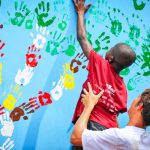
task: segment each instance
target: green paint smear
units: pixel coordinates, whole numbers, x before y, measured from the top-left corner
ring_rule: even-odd
[[[130,72],[129,68],[127,68],[123,69],[120,73],[120,75],[125,76],[129,74]]]
[[[141,2],[142,3],[138,5],[137,2],[137,0],[133,0],[134,8],[137,10],[143,10],[145,6],[145,3]]]
[[[65,54],[68,56],[74,56],[74,55],[76,51],[75,47],[72,45],[68,45],[68,47],[65,51]]]

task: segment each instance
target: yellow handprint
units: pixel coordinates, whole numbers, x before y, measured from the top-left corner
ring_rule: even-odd
[[[70,70],[70,65],[71,64],[67,63],[63,65],[64,75],[64,87],[67,89],[73,89],[75,85],[74,80],[73,72]]]
[[[18,100],[14,97],[16,96],[13,96],[14,92],[16,94],[18,94],[18,98],[20,98],[22,96],[22,92],[18,92],[20,91],[20,87],[16,84],[14,88],[13,89],[13,85],[10,86],[10,90],[13,94],[8,93],[10,94],[8,94],[6,99],[4,99],[3,104],[3,106],[9,110],[13,110],[13,108],[14,108],[17,101]]]

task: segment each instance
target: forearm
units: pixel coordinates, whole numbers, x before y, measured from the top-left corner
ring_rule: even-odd
[[[86,38],[86,31],[84,23],[84,14],[82,14],[78,13],[77,16],[77,37],[78,41],[85,40]]]
[[[87,124],[91,113],[93,108],[84,108],[84,109],[81,115],[77,121],[74,127],[71,137],[71,143],[77,146],[82,146],[82,134],[85,128],[86,130],[87,128]]]
[[[77,16],[78,16],[77,27],[77,38],[84,53],[87,58],[89,58],[89,53],[92,48],[92,47],[89,42],[86,36],[86,31],[84,23],[84,14],[82,14],[78,13]]]

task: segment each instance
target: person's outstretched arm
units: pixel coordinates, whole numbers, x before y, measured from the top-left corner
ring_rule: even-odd
[[[85,0],[73,0],[74,5],[77,15],[77,38],[83,51],[83,52],[88,59],[89,57],[90,51],[92,48],[92,47],[88,40],[86,36],[86,31],[84,23],[84,15],[87,10],[88,10],[91,5],[91,4],[86,5],[88,6],[84,6]]]
[[[103,93],[103,91],[102,91],[97,95],[94,94],[92,90],[92,88],[89,82],[88,83],[88,88],[89,92],[87,92],[85,88],[84,90],[83,88],[84,94],[82,94],[82,98],[81,102],[82,101],[84,105],[84,109],[81,115],[77,121],[74,127],[71,137],[71,143],[77,146],[82,146],[82,134],[85,128],[86,130],[87,128],[87,124],[91,113],[94,107],[95,106],[102,95]]]

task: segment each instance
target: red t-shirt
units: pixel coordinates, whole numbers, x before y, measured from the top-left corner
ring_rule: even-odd
[[[93,50],[90,51],[89,62],[87,67],[88,73],[88,77],[86,81],[84,83],[82,87],[86,89],[88,89],[87,84],[89,81],[91,85],[94,93],[97,94],[103,89],[104,89],[104,94],[94,108],[90,116],[90,120],[94,121],[106,127],[107,128],[117,127],[117,115],[121,112],[126,112],[127,110],[127,104],[126,106],[127,100],[127,92],[125,84],[122,78],[117,74],[116,73],[113,68],[108,62],[108,61],[103,58]],[[78,118],[81,114],[83,110],[84,106],[81,101],[81,95],[83,92],[82,90],[77,104],[73,118],[73,123],[75,123]]]

